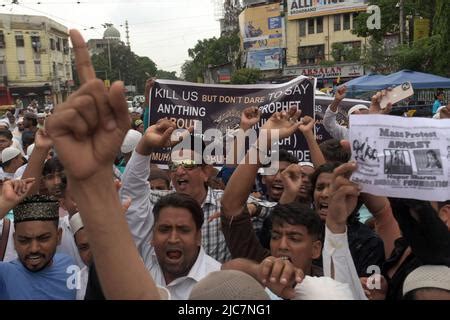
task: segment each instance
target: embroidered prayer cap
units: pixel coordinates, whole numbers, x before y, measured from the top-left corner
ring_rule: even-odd
[[[14,222],[17,223],[28,221],[38,221],[59,220],[59,205],[58,201],[54,198],[49,196],[41,195],[34,195],[26,198],[13,209],[14,215]]]
[[[235,270],[219,270],[210,273],[193,287],[190,295],[189,300],[270,300],[269,296],[266,292],[264,288],[259,282],[249,275],[243,272]]]
[[[417,289],[426,288],[434,288],[446,290],[450,291],[450,268],[444,265],[424,265],[413,270],[406,278],[403,284],[403,296],[409,292]]]

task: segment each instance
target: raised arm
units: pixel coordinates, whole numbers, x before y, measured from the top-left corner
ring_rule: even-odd
[[[279,140],[288,137],[294,133],[298,127],[298,119],[301,112],[295,108],[291,108],[288,113],[285,112],[273,114],[266,123],[262,126],[259,137],[255,145],[250,148],[244,159],[235,170],[228,183],[222,199],[222,213],[227,216],[234,216],[241,213],[251,192],[258,170],[261,165],[261,157],[264,156],[258,146],[265,145],[269,147],[272,145],[271,137],[278,134]],[[261,134],[264,129],[267,134],[263,137],[268,141],[262,141]],[[252,157],[255,153],[259,154],[255,157]],[[251,163],[255,160],[256,163]]]
[[[4,218],[6,214],[24,199],[29,192],[35,182],[35,178],[26,178],[28,179],[14,180],[8,180],[4,182],[0,196],[0,220]]]
[[[326,228],[323,255],[324,276],[329,276],[338,281],[349,285],[355,299],[362,300],[367,300],[362,287],[349,248],[347,236],[347,222],[348,216],[352,213],[356,206],[360,192],[359,186],[355,183],[349,181],[350,174],[356,170],[356,163],[347,163],[340,166],[334,170],[332,181],[330,185],[330,194],[329,207],[330,209],[326,218]]]
[[[95,73],[91,63],[87,47],[80,33],[71,29],[70,34],[74,49],[77,70],[82,86],[68,98],[66,102],[58,106],[54,114],[48,118],[46,125],[49,134],[53,141],[61,161],[65,168],[71,190],[77,204],[90,240],[91,247],[104,294],[109,299],[158,299],[159,295],[154,282],[144,265],[135,246],[126,222],[113,181],[112,167],[115,157],[130,126],[124,92],[123,82],[115,82],[108,92],[102,81],[95,78]]]
[[[53,143],[51,139],[47,134],[46,129],[40,129],[36,132],[35,141],[35,146],[28,162],[28,164],[21,178],[35,178],[35,182],[33,186],[29,191],[29,195],[38,194],[41,183],[43,169],[45,162],[47,156],[49,151],[52,147]]]
[[[151,231],[153,224],[152,204],[150,195],[151,191],[148,184],[148,178],[150,174],[150,155],[154,149],[160,146],[166,146],[170,141],[170,136],[176,126],[170,121],[166,119],[161,119],[158,123],[148,128],[136,147],[128,163],[122,176],[122,186],[119,192],[122,202],[127,198],[131,198],[131,205],[128,210],[126,216],[129,226],[135,242],[140,250],[142,245],[150,240]]]
[[[315,168],[318,167],[326,162],[325,158],[322,153],[313,132],[314,126],[315,124],[314,119],[308,116],[302,118],[301,123],[299,127],[300,131],[302,132],[307,142],[309,150],[310,150],[311,160]]]
[[[375,220],[375,231],[380,237],[383,241],[385,250],[385,257],[389,258],[394,248],[394,241],[401,237],[401,234],[399,226],[393,214],[391,206],[389,201],[386,197],[371,195],[373,194],[362,193],[361,198],[367,208],[371,213]]]
[[[348,129],[340,125],[336,122],[336,118],[338,110],[339,105],[344,98],[347,90],[345,85],[337,90],[335,97],[333,101],[329,106],[325,112],[323,120],[323,124],[328,133],[335,139],[346,139],[348,134]]]

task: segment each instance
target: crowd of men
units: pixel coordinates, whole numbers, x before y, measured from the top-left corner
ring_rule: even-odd
[[[351,300],[450,299],[450,201],[436,202],[389,198],[362,193],[359,185],[349,180],[357,166],[351,159],[347,128],[336,124],[336,114],[340,103],[345,97],[346,87],[339,88],[324,117],[324,126],[334,138],[318,145],[314,135],[314,120],[295,108],[273,114],[260,129],[276,133],[281,140],[299,131],[305,136],[311,153],[311,162],[300,162],[290,153],[280,150],[271,175],[260,175],[264,154],[259,146],[271,146],[270,134],[252,144],[242,160],[219,171],[201,161],[194,135],[186,135],[192,145],[173,155],[166,171],[150,163],[151,153],[158,148],[175,146],[170,136],[176,127],[169,119],[162,119],[144,130],[144,114],[128,109],[122,82],[116,82],[108,90],[95,75],[84,40],[76,30],[70,30],[81,87],[47,116],[27,109],[17,121],[10,112],[0,122],[1,179],[0,208],[0,299],[172,299],[176,300],[199,299],[245,300],[250,299],[347,299]],[[370,106],[356,105],[347,114],[389,114],[390,106],[381,110],[380,102],[385,92],[379,92],[373,96]],[[247,131],[260,121],[259,108],[247,108],[242,112],[240,128]],[[439,110],[441,119],[449,117],[450,105]],[[146,104],[153,81],[149,80],[146,86]]]

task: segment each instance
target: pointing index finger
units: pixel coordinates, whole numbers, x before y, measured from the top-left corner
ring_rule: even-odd
[[[82,36],[79,31],[75,29],[71,29],[69,32],[74,52],[77,73],[80,80],[81,84],[83,84],[90,80],[95,79],[96,77],[95,71],[92,65],[90,57],[87,46]]]

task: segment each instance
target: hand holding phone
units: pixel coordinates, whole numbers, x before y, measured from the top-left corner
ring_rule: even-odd
[[[386,94],[383,96],[380,102],[380,106],[381,110],[386,108],[388,103],[394,104],[400,101],[413,95],[414,93],[412,86],[410,82],[406,82],[402,84],[393,88],[392,90],[388,90]]]

